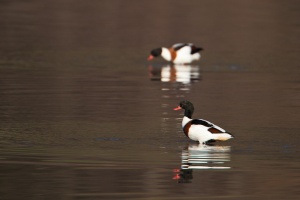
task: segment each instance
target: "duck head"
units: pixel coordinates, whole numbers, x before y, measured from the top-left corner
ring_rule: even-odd
[[[155,58],[153,57],[157,57],[160,56],[162,52],[162,48],[161,47],[159,48],[153,49],[150,53],[149,57],[148,55],[148,60],[151,60]]]
[[[173,109],[174,110],[179,110],[184,109],[185,111],[185,116],[191,118],[194,111],[194,107],[192,103],[186,100],[182,100],[184,101],[180,101],[179,106]]]

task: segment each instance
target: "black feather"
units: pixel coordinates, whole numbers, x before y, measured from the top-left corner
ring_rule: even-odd
[[[197,47],[193,46],[191,50],[191,54],[194,54],[204,49],[200,47]]]
[[[192,123],[190,124],[201,125],[208,127],[213,127],[213,124],[206,122],[208,121],[198,119],[194,119],[190,122]]]

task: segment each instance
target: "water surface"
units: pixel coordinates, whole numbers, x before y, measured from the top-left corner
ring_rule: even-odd
[[[225,2],[215,1],[129,1],[61,1],[4,1],[0,2],[0,185],[0,199],[209,199],[296,199],[300,197],[299,106],[299,55],[300,49],[299,30],[299,14],[300,4],[296,1],[244,1],[230,0]],[[187,139],[181,129],[182,112],[172,110],[184,98],[194,103],[195,109],[194,117],[207,119],[232,132],[236,136],[233,140],[210,147],[203,147]],[[159,59],[149,63],[146,59],[150,50],[161,45],[168,46],[177,42],[192,42],[204,48],[201,60],[191,65],[171,65]]]

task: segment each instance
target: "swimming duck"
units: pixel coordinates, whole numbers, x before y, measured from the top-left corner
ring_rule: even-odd
[[[194,44],[190,43],[177,43],[179,44],[175,44],[171,47],[170,48],[162,47],[154,49],[151,51],[149,57],[148,55],[148,60],[150,60],[154,59],[154,57],[162,56],[166,61],[169,61],[175,64],[186,64],[200,59],[200,51],[203,50],[201,47],[196,47]]]
[[[193,140],[197,141],[201,144],[206,144],[211,142],[220,141],[225,141],[229,139],[233,138],[233,135],[216,125],[206,120],[202,119],[192,119],[192,115],[194,111],[194,107],[192,103],[188,101],[185,100],[180,102],[178,107],[174,108],[174,110],[178,110],[183,109],[185,110],[184,115],[182,122],[183,133],[184,132],[186,136]]]

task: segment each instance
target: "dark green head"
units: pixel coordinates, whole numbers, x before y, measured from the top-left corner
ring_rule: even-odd
[[[155,48],[157,49],[153,49],[150,53],[153,57],[157,57],[161,55],[162,51],[162,48]]]
[[[175,108],[174,109],[174,110],[178,110],[183,109],[185,110],[185,114],[183,114],[187,117],[191,118],[194,111],[194,107],[192,103],[186,100],[182,100],[184,101],[180,101],[179,106]]]

